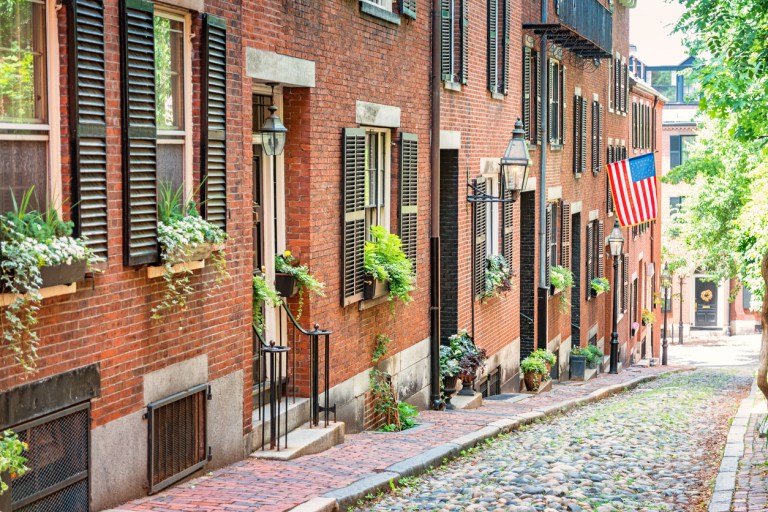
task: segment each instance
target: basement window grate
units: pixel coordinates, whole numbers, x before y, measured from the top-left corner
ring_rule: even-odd
[[[10,492],[11,508],[12,512],[89,512],[89,498],[90,406],[86,402],[11,428],[18,434],[20,440],[27,443],[29,447],[24,454],[27,459],[26,466],[30,469],[24,475],[12,480]]]
[[[147,405],[148,433],[149,433],[148,488],[149,494],[157,492],[185,478],[205,466],[210,458],[210,450],[207,444],[207,401],[211,398],[209,384],[202,384]]]

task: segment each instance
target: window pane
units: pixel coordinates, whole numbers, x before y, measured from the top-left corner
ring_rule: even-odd
[[[0,122],[19,123],[41,123],[46,121],[46,105],[45,90],[46,86],[45,61],[45,6],[43,2],[24,0],[7,0],[0,8]]]
[[[183,156],[184,144],[157,144],[157,178],[159,184],[170,184],[175,192],[183,183]],[[162,187],[158,187],[159,192]]]
[[[183,42],[183,22],[155,16],[155,56],[156,78],[156,107],[157,129],[164,129],[183,130],[183,113],[184,109],[183,100],[183,79],[184,75]]]
[[[23,193],[33,186],[35,191],[30,207],[36,209],[46,208],[47,200],[47,141],[0,141],[0,161],[4,163],[0,168],[0,212],[7,212],[13,209],[12,197],[19,201]]]

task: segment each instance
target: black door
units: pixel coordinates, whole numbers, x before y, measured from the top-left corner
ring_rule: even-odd
[[[695,326],[706,327],[710,327],[717,326],[717,311],[718,307],[717,300],[717,283],[706,281],[700,278],[696,278],[695,285],[695,299],[696,303]]]

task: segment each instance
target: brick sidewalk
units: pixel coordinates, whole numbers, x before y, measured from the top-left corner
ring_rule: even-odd
[[[385,434],[369,432],[347,435],[345,442],[319,454],[306,456],[287,462],[247,459],[153,496],[133,501],[116,508],[121,510],[165,512],[176,511],[201,512],[246,511],[284,511],[330,492],[340,490],[363,479],[373,480],[387,470],[392,474],[392,465],[431,451],[438,451],[447,444],[460,447],[476,434],[474,441],[493,435],[503,429],[486,427],[500,420],[517,420],[506,422],[507,428],[514,428],[538,418],[560,412],[607,395],[674,369],[670,367],[637,368],[632,367],[617,375],[602,374],[583,385],[566,384],[554,386],[552,391],[518,402],[486,400],[481,408],[465,411],[424,411],[419,414],[418,422],[427,425],[400,433]]]
[[[751,401],[750,405],[751,411],[744,441],[744,452],[738,466],[731,510],[735,512],[756,511],[768,511],[768,448],[765,438],[760,438],[757,431],[757,424],[765,415],[766,405],[761,393],[757,391],[750,396]],[[712,505],[709,510],[717,510]]]

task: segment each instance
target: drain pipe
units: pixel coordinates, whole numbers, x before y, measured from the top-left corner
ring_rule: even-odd
[[[549,289],[546,285],[546,251],[550,250],[546,245],[546,200],[547,196],[546,183],[546,161],[548,137],[547,125],[548,107],[550,99],[548,95],[548,72],[547,39],[546,35],[542,35],[540,49],[540,72],[542,88],[542,99],[540,111],[541,131],[540,173],[539,184],[539,203],[540,208],[539,217],[540,231],[539,242],[540,246],[539,283],[537,308],[538,312],[537,319],[538,332],[537,341],[537,348],[547,349],[547,334],[548,314],[547,310],[549,294]],[[548,0],[541,0],[541,24],[547,23],[548,14],[547,9]]]
[[[432,58],[431,131],[430,145],[431,177],[430,199],[431,203],[430,271],[430,320],[431,324],[430,337],[430,367],[431,371],[430,388],[430,409],[437,410],[445,407],[441,400],[439,354],[441,333],[440,328],[440,224],[440,116],[441,70],[441,0],[433,0],[432,19]]]

